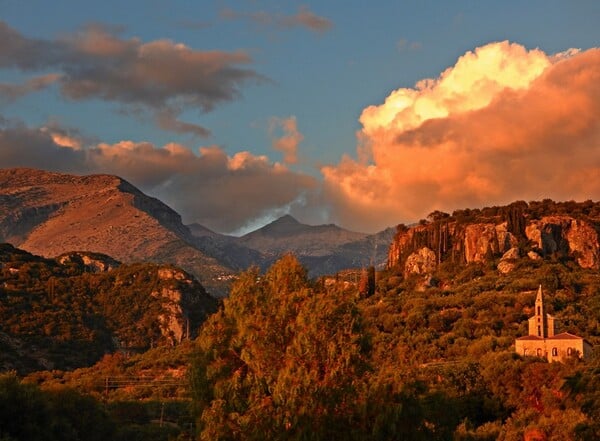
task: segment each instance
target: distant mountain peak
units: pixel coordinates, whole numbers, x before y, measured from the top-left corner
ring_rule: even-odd
[[[300,222],[291,215],[287,214],[277,219],[269,224],[268,225],[284,224],[287,225],[297,225],[301,224]]]
[[[313,227],[301,223],[292,216],[287,214],[258,229],[242,237],[255,236],[281,236],[294,235],[304,231]]]

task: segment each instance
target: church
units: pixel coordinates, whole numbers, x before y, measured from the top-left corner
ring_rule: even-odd
[[[581,337],[565,332],[556,334],[556,325],[554,317],[545,312],[542,289],[540,284],[535,301],[535,315],[529,318],[529,330],[528,335],[516,339],[515,344],[515,349],[518,354],[525,356],[534,356],[543,357],[550,361],[562,361],[570,357],[575,356],[584,359],[589,358],[592,352],[592,348],[591,344]]]

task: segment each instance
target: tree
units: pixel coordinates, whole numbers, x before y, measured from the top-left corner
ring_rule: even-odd
[[[245,272],[233,286],[229,298],[224,301],[223,309],[208,320],[198,338],[198,353],[192,377],[202,439],[272,439],[285,432],[288,439],[330,439],[350,431],[358,402],[359,385],[368,367],[368,346],[362,330],[362,320],[353,298],[342,291],[318,292],[308,282],[305,270],[293,256],[286,256],[277,262],[262,277],[255,268]]]
[[[358,290],[360,295],[364,297],[368,297],[372,296],[375,292],[376,285],[375,268],[371,265],[366,269],[361,270],[361,276],[359,282]]]

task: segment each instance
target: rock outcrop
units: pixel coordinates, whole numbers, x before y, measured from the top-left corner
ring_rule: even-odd
[[[163,311],[158,317],[159,326],[163,337],[173,345],[180,343],[185,338],[194,338],[200,322],[199,318],[206,316],[214,311],[206,306],[212,304],[206,300],[210,297],[206,293],[193,277],[178,268],[170,267],[163,267],[157,269],[157,274],[160,281],[160,289],[149,293],[154,297],[160,299]]]
[[[407,274],[428,274],[435,270],[437,264],[435,252],[426,247],[424,247],[410,254],[406,260],[404,272]]]
[[[57,257],[56,260],[63,265],[71,263],[78,265],[83,265],[86,271],[94,273],[101,272],[106,272],[118,267],[121,263],[111,257],[100,253],[80,252],[69,252]]]
[[[497,267],[498,271],[503,274],[507,274],[515,268],[515,260],[520,257],[520,253],[518,247],[513,247],[503,254]]]
[[[516,259],[527,256],[532,260],[559,256],[572,259],[584,268],[600,268],[600,206],[590,201],[583,203],[557,203],[544,201],[530,206],[523,202],[515,203],[505,207],[496,207],[481,210],[465,210],[451,215],[438,214],[428,222],[424,221],[413,227],[399,226],[388,253],[388,268],[398,267],[406,274],[423,274],[424,268],[431,273],[440,263],[448,260],[461,264],[483,262],[499,259],[498,270],[504,274],[513,270]],[[563,214],[570,207],[575,215]],[[553,210],[562,211],[554,215]]]
[[[562,215],[564,216],[548,216],[531,222],[526,229],[527,238],[535,244],[538,254],[549,255],[556,253],[568,254],[574,257],[579,265],[584,268],[600,268],[600,247],[598,227],[589,222]]]

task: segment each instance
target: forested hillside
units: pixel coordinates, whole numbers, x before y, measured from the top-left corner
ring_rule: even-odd
[[[520,259],[510,275],[499,274],[493,263],[458,266],[444,265],[433,276],[437,286],[426,288],[420,282],[421,276],[404,277],[392,272],[380,274],[374,296],[360,298],[355,286],[312,284],[306,280],[303,268],[291,256],[276,263],[263,277],[255,272],[246,272],[235,285],[222,310],[207,321],[198,339],[198,349],[192,376],[200,439],[312,439],[503,440],[542,439],[546,440],[597,439],[600,435],[599,359],[582,362],[575,357],[564,364],[550,364],[539,358],[524,358],[514,353],[514,338],[527,334],[526,322],[533,309],[536,287],[544,285],[550,310],[559,320],[561,328],[583,336],[597,346],[600,342],[600,274],[567,260],[548,262]]]
[[[94,364],[105,354],[118,350],[139,352],[158,345],[174,345],[184,338],[193,337],[202,321],[216,309],[216,300],[209,296],[198,282],[183,271],[168,265],[146,264],[121,265],[107,256],[91,253],[70,253],[54,259],[45,259],[5,244],[0,246],[0,364],[3,370],[15,369],[23,373],[43,369],[71,369]]]
[[[54,419],[53,391],[76,387],[75,402],[82,394],[107,403],[102,426],[118,437],[126,433],[129,439],[173,439],[230,440],[274,439],[299,440],[534,440],[595,440],[600,438],[600,357],[600,272],[579,266],[573,257],[557,255],[552,259],[514,258],[514,268],[506,274],[498,271],[499,258],[467,265],[445,262],[429,275],[426,284],[421,274],[407,275],[397,267],[377,274],[376,280],[367,279],[367,290],[345,279],[308,280],[306,271],[292,255],[280,259],[263,275],[256,268],[241,274],[221,308],[204,323],[196,340],[169,350],[168,346],[131,357],[124,355],[107,356],[94,367],[67,372],[37,372],[21,382],[5,377],[13,392],[2,397],[2,406],[31,405],[24,397],[38,396],[32,406],[41,406],[48,414],[42,428]],[[559,329],[581,335],[596,347],[595,355],[586,361],[573,357],[564,363],[548,363],[545,359],[520,356],[514,352],[514,339],[527,333],[527,319],[533,312],[535,293],[540,283],[544,289],[547,311],[557,318]],[[23,440],[16,422],[0,436]],[[163,419],[169,422],[168,430],[159,424]],[[40,391],[29,383],[39,383]],[[23,395],[20,387],[31,392]]]

